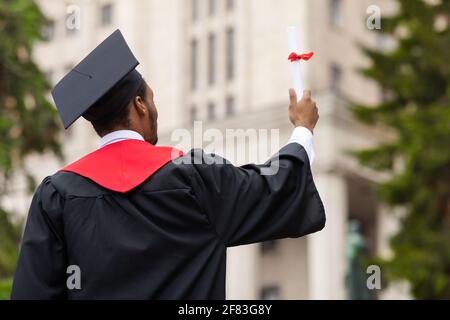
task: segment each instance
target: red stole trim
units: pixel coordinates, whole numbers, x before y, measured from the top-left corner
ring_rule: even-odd
[[[125,193],[137,187],[170,161],[184,155],[182,151],[169,147],[157,147],[143,141],[137,140],[124,140],[124,141],[113,143],[89,154],[77,161],[60,170],[62,171],[71,172],[89,179],[101,186],[107,189],[121,193]]]

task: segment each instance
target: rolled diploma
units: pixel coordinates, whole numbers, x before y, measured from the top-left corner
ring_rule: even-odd
[[[290,62],[291,64],[292,75],[294,88],[296,92],[298,101],[300,101],[303,95],[303,90],[301,74],[301,60],[294,62]],[[287,29],[288,37],[288,41],[289,53],[293,52],[297,53],[301,50],[298,45],[297,31],[296,27],[292,27],[292,26]]]

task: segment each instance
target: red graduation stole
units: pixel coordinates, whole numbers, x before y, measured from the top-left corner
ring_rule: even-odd
[[[113,143],[91,153],[60,170],[74,173],[89,179],[101,186],[105,188],[116,192],[125,193],[137,187],[170,161],[183,156],[183,152],[174,148],[168,147],[157,147],[143,141],[137,140],[125,140],[119,142]]]

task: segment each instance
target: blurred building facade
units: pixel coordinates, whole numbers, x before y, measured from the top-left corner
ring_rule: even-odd
[[[349,231],[359,232],[366,254],[380,253],[389,256],[388,238],[397,228],[396,214],[378,202],[372,183],[386,178],[361,167],[346,151],[370,146],[390,137],[382,130],[366,127],[353,120],[348,109],[348,100],[374,103],[383,97],[380,90],[360,76],[355,69],[368,63],[359,48],[358,43],[382,49],[389,45],[389,41],[366,27],[367,8],[375,3],[384,15],[396,9],[392,0],[164,0],[72,0],[39,0],[39,4],[50,21],[44,32],[47,39],[35,47],[34,57],[53,85],[108,35],[117,28],[121,30],[141,64],[139,69],[155,92],[155,99],[159,112],[160,144],[175,145],[173,130],[182,128],[194,134],[193,121],[202,121],[203,130],[218,129],[221,133],[231,128],[237,132],[235,151],[224,147],[222,141],[198,145],[222,154],[237,164],[266,161],[256,156],[262,147],[275,143],[265,136],[258,136],[257,143],[248,143],[245,138],[245,130],[258,129],[278,130],[277,142],[281,146],[287,142],[292,131],[287,115],[288,88],[292,86],[288,57],[286,27],[293,25],[298,27],[300,44],[305,51],[316,51],[315,57],[302,68],[305,87],[310,88],[319,106],[321,119],[315,134],[316,159],[313,168],[315,180],[327,211],[327,226],[322,232],[305,238],[276,241],[230,249],[228,261],[227,297],[233,299],[344,299],[350,297],[346,286],[350,260]],[[88,122],[81,120],[64,134],[66,163],[73,161],[98,147],[99,140]],[[49,156],[30,157],[27,164],[40,180],[58,169],[64,164]],[[25,183],[18,178],[15,195],[10,198],[9,205],[22,214],[26,213],[30,200],[24,189]],[[372,293],[373,298],[408,297],[406,288],[401,287]],[[245,159],[236,159],[236,154],[248,154]],[[357,231],[348,229],[351,223],[358,225]],[[179,145],[187,151],[192,145]]]

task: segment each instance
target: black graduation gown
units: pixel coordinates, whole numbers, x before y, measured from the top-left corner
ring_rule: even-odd
[[[145,142],[128,140],[107,146],[111,152],[99,150],[91,157],[87,157],[70,169],[60,171],[42,182],[34,195],[26,224],[12,290],[12,299],[225,299],[226,248],[230,247],[283,238],[296,238],[323,229],[325,222],[324,207],[314,184],[307,155],[302,146],[294,143],[282,148],[278,155],[279,171],[274,175],[261,175],[260,170],[276,163],[276,157],[265,164],[236,167],[229,163],[217,163],[221,158],[194,150],[173,162],[166,155],[174,150],[151,146]],[[81,289],[68,290],[66,283],[68,277],[67,268],[72,265],[79,266],[81,273]],[[156,159],[156,163],[147,162]]]

